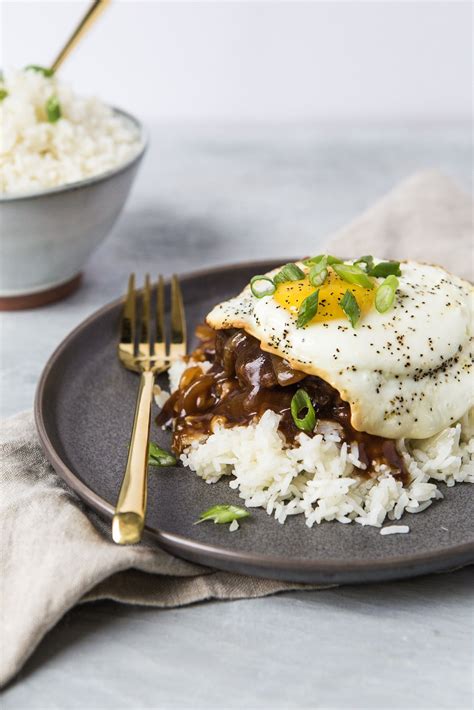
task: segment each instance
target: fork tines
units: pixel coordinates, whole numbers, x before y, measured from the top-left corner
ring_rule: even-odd
[[[171,361],[186,354],[186,338],[187,340],[185,314],[183,300],[179,281],[177,276],[173,274],[171,282],[171,333],[169,353]]]
[[[186,354],[186,322],[182,295],[178,277],[174,274],[171,281],[170,334],[168,341],[165,318],[165,284],[162,274],[158,278],[155,289],[151,283],[150,276],[146,274],[143,291],[137,291],[135,284],[135,274],[130,274],[128,288],[122,315],[119,349],[119,356],[126,366],[136,369],[152,369],[158,371],[166,370],[173,360]],[[153,312],[153,301],[155,301],[156,307]]]

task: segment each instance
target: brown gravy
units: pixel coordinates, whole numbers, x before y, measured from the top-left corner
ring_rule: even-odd
[[[304,388],[311,399],[318,419],[330,421],[340,426],[343,440],[358,443],[360,460],[367,465],[366,476],[373,474],[373,462],[386,463],[400,480],[406,482],[408,475],[402,459],[396,448],[394,440],[379,437],[355,430],[350,423],[350,406],[340,398],[339,393],[322,379],[292,369],[284,359],[262,351],[258,340],[239,329],[232,329],[215,331],[203,324],[196,331],[202,343],[190,356],[196,360],[210,360],[213,366],[205,373],[197,366],[188,368],[183,374],[179,389],[171,395],[157,418],[158,426],[174,422],[173,439],[173,450],[180,454],[197,435],[210,435],[216,416],[223,425],[230,426],[249,423],[269,409],[281,415],[280,430],[290,444],[301,431],[294,423],[290,408],[292,398],[298,388]]]

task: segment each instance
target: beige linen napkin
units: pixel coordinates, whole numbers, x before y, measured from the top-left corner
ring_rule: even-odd
[[[333,253],[353,255],[371,254],[386,258],[409,259],[440,265],[472,282],[474,269],[473,258],[474,235],[473,230],[473,200],[448,178],[436,172],[417,173],[403,182],[353,222],[330,239],[329,244]]]
[[[1,447],[0,510],[2,529],[0,548],[2,566],[1,587],[0,683],[5,683],[17,672],[48,630],[73,606],[80,602],[106,598],[128,603],[172,607],[208,599],[232,599],[261,596],[305,586],[258,579],[205,569],[173,557],[160,549],[144,544],[132,547],[118,547],[110,542],[109,526],[93,513],[85,509],[74,493],[57,477],[43,456],[36,434],[31,413],[23,413],[3,422],[0,443]],[[384,257],[411,257],[430,262],[439,263],[467,278],[472,274],[472,235],[471,200],[446,178],[434,173],[423,173],[408,179],[366,213],[328,242],[330,251],[341,254],[373,254]]]

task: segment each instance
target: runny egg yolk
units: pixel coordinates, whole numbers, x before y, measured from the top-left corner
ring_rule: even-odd
[[[373,306],[375,289],[370,289],[354,284],[350,284],[343,280],[329,267],[328,276],[323,285],[319,287],[319,301],[317,313],[310,322],[317,323],[332,320],[342,319],[348,320],[339,303],[347,290],[351,291],[355,297],[359,306],[362,318]],[[307,278],[296,281],[289,281],[278,285],[273,297],[283,308],[296,316],[304,299],[317,290]]]

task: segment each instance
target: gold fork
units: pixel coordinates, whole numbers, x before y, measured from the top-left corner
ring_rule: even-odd
[[[93,25],[103,10],[110,4],[110,0],[94,0],[83,16],[72,34],[51,65],[51,69],[56,72],[75,47],[79,41]]]
[[[128,290],[123,309],[120,340],[118,347],[118,355],[121,362],[127,369],[140,373],[139,387],[127,463],[112,523],[112,536],[115,543],[122,544],[132,544],[141,541],[146,510],[148,457],[151,414],[155,376],[168,369],[172,361],[186,354],[186,325],[182,294],[177,276],[173,276],[171,282],[171,329],[169,347],[166,339],[164,310],[165,302],[165,289],[163,276],[159,275],[156,298],[156,319],[152,338],[152,290],[149,275],[146,275],[141,302],[141,312],[138,342],[137,343],[137,292],[135,288],[135,274],[129,277]]]

